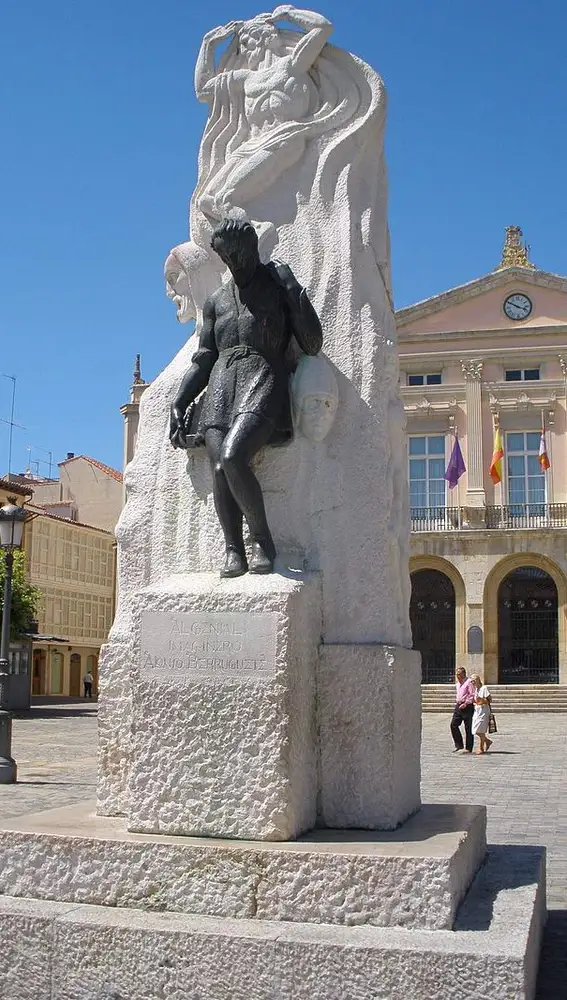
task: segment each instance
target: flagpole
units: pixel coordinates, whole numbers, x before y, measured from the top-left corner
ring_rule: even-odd
[[[544,480],[546,488],[545,504],[547,517],[546,516],[547,523],[551,521],[549,508],[550,504],[549,494],[553,495],[553,475],[551,459],[551,442],[550,440],[548,458],[549,464],[548,468],[544,470]],[[542,408],[541,413],[541,433],[544,438],[546,450],[547,453],[547,440],[545,436],[546,431],[545,424],[544,412]],[[550,477],[548,478],[545,474],[550,471]]]
[[[504,524],[504,497],[505,499],[504,490],[505,464],[505,455],[503,454],[501,461],[502,463],[502,474],[500,482],[500,495],[501,517],[501,524]],[[500,431],[502,438],[502,451],[504,452],[504,438],[500,429]]]

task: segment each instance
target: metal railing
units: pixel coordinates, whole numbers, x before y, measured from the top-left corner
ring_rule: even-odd
[[[518,528],[563,527],[567,527],[567,504],[563,503],[549,504],[528,503],[526,504],[512,504],[500,506],[490,506],[486,508],[486,526],[491,529]]]
[[[412,531],[441,531],[458,529],[462,527],[462,508],[458,507],[436,507],[432,508],[420,507],[412,507],[410,511]]]
[[[410,511],[411,519],[411,530],[415,532],[432,531],[447,531],[483,527],[490,529],[514,529],[567,527],[567,503],[543,504],[512,504],[500,506],[487,506],[482,513],[481,522],[475,519],[475,525],[468,525],[466,508],[458,507],[412,507]]]

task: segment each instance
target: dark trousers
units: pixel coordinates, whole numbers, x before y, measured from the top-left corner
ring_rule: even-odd
[[[87,698],[87,697],[92,698],[92,683],[86,682],[84,682],[84,697]]]
[[[471,705],[463,709],[456,706],[454,710],[450,726],[452,736],[456,749],[463,749],[463,740],[460,727],[464,722],[465,732],[465,748],[471,752],[473,748],[474,738],[472,734],[472,720],[475,706]]]

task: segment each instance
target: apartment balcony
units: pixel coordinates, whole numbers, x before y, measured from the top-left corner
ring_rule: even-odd
[[[500,530],[517,529],[567,528],[567,502],[554,504],[517,504],[498,506],[488,506],[482,511],[475,510],[474,523],[469,523],[469,511],[463,507],[411,508],[411,531],[416,532],[441,532],[476,529],[480,528]]]

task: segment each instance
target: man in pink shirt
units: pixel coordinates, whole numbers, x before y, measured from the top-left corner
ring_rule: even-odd
[[[456,702],[450,726],[451,732],[455,746],[454,752],[467,753],[472,753],[474,738],[472,732],[472,720],[474,709],[475,689],[471,679],[467,677],[465,668],[461,666],[456,670]],[[463,739],[460,727],[464,723],[465,730],[465,748],[463,748]]]

